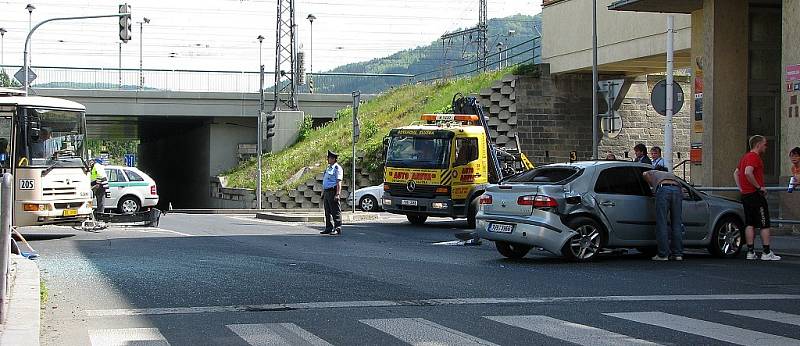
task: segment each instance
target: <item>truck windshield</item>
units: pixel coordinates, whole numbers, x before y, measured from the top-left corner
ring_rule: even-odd
[[[55,166],[62,167],[84,167],[85,151],[85,140],[84,113],[76,111],[54,110],[31,108],[25,110],[27,114],[27,135],[18,137],[24,138],[20,146],[22,156],[28,157],[29,165],[49,167]]]
[[[432,169],[438,169],[447,168],[449,163],[450,143],[450,138],[438,138],[397,135],[392,137],[390,143],[387,154],[387,165],[393,167],[423,168]]]

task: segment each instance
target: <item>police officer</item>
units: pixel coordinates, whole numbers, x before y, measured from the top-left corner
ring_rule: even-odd
[[[97,159],[93,159],[90,161],[91,167],[90,175],[91,183],[91,188],[93,193],[97,200],[97,205],[95,213],[100,213],[104,212],[104,201],[106,193],[108,189],[108,180],[103,166],[99,163]]]
[[[328,165],[323,176],[323,206],[325,215],[326,225],[325,230],[320,234],[341,235],[341,212],[340,199],[343,175],[343,169],[337,162],[338,154],[329,150],[327,151],[327,159]]]

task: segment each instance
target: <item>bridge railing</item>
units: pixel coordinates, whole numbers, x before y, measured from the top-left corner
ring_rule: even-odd
[[[259,71],[188,70],[172,69],[154,69],[102,68],[48,66],[31,66],[37,77],[31,84],[34,89],[56,88],[61,89],[104,90],[161,90],[195,92],[258,92],[259,84]],[[314,93],[331,94],[350,93],[355,90],[360,90],[365,93],[374,93],[382,91],[390,87],[409,83],[413,75],[403,74],[342,73],[319,73],[307,74],[306,81],[313,80]],[[268,93],[272,92],[274,82],[274,73],[269,71],[264,74]],[[0,66],[8,75],[13,76],[21,67],[17,65]],[[299,93],[308,93],[311,86],[307,83],[296,88]]]

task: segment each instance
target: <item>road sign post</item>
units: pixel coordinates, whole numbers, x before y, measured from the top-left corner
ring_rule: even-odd
[[[360,103],[360,91],[352,91],[353,100],[353,104],[352,108],[353,116],[353,125],[352,148],[352,178],[351,193],[353,204],[353,213],[355,213],[357,201],[355,200],[356,180],[356,144],[360,136],[360,124],[358,118],[358,111]]]

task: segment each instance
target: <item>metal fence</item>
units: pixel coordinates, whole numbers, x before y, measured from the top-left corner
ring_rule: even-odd
[[[707,187],[697,186],[694,188],[699,191],[706,192],[712,194],[715,192],[740,192],[739,188],[735,187]],[[773,224],[798,225],[800,225],[800,220],[786,219],[772,219],[769,221]],[[786,191],[787,187],[774,186],[772,187],[766,187],[766,190],[770,192],[777,192]]]
[[[37,77],[32,84],[33,89],[57,88],[62,89],[102,90],[159,90],[197,92],[259,92],[259,71],[183,70],[161,69],[99,68],[48,66],[31,66]],[[314,93],[331,94],[351,93],[354,89],[367,93],[375,93],[396,85],[407,84],[414,75],[406,74],[344,73],[327,73],[306,74],[306,81],[313,80]],[[265,82],[268,87],[267,92],[272,92],[271,86],[274,85],[274,72],[265,71]],[[17,65],[1,66],[7,74],[13,76],[21,67]],[[307,83],[296,88],[299,93],[308,93],[311,86]]]

